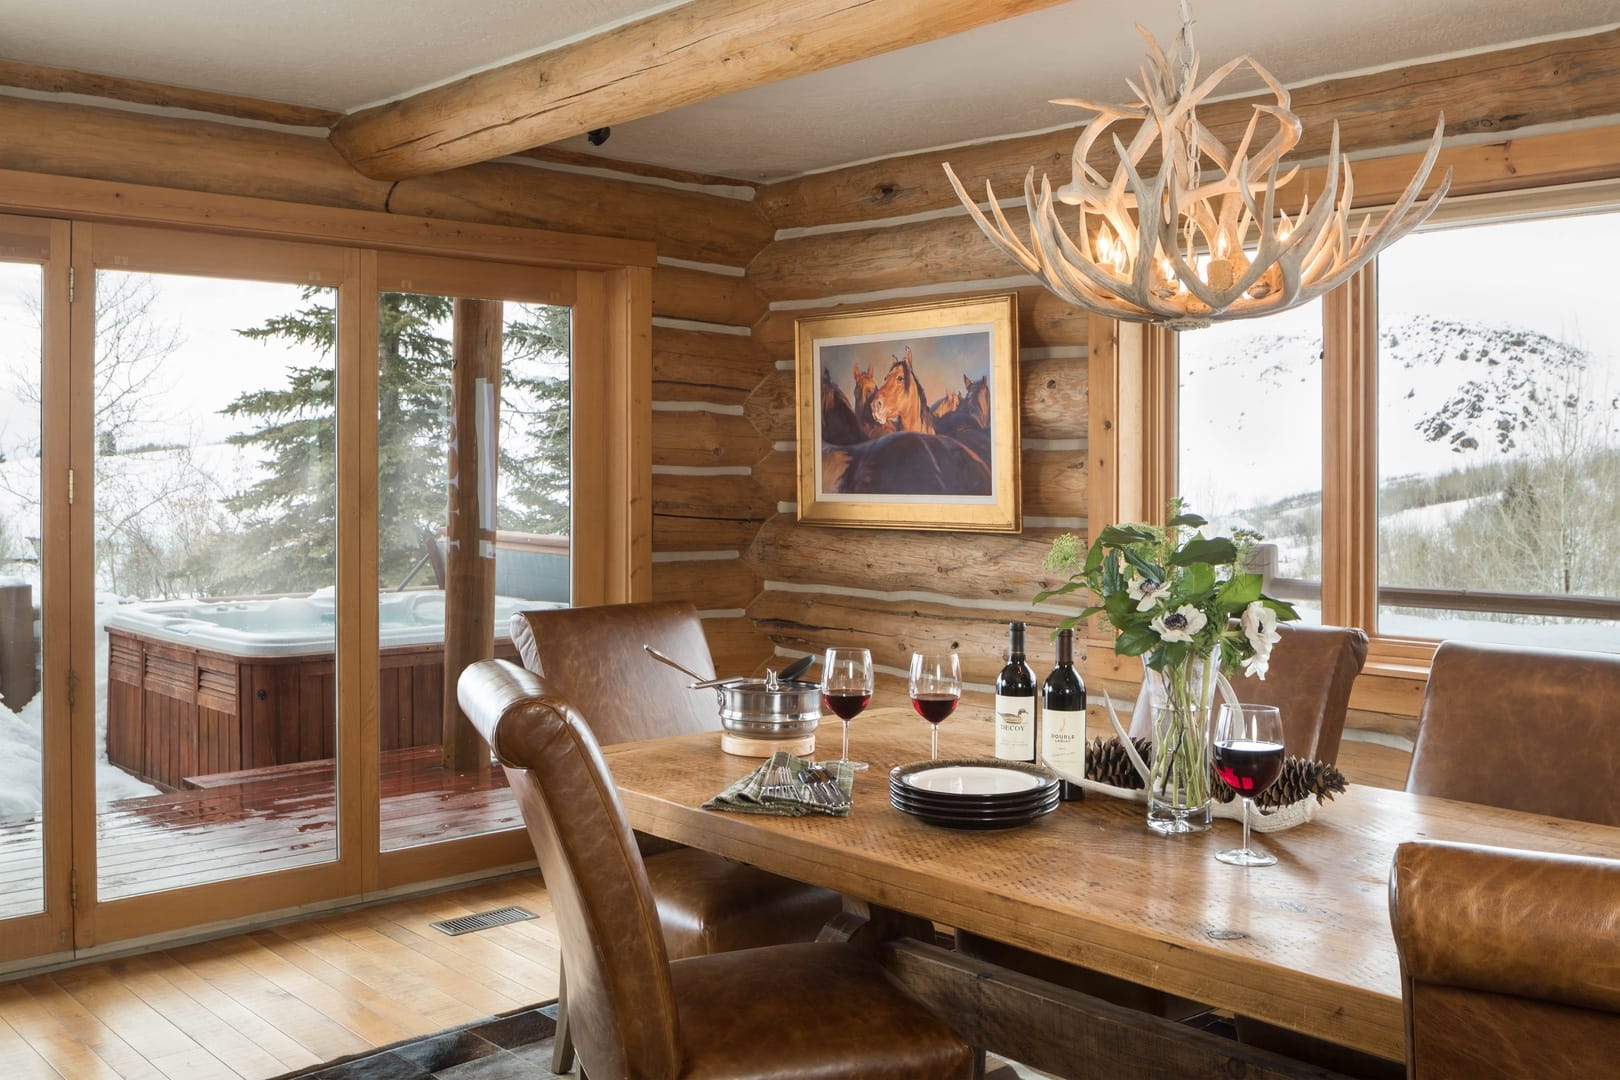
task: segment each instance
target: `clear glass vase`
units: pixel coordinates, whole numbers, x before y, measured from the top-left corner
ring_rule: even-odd
[[[1146,679],[1159,681],[1152,689],[1152,734],[1153,750],[1149,788],[1148,827],[1164,835],[1206,831],[1211,827],[1210,760],[1210,718],[1215,695],[1217,660],[1196,658],[1162,672],[1146,671]]]

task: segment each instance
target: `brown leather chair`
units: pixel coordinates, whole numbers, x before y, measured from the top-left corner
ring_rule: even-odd
[[[1614,1075],[1620,1045],[1620,861],[1437,843],[1406,843],[1396,851],[1390,882],[1391,916],[1401,963],[1409,1080],[1486,1077],[1577,1077]]]
[[[533,841],[558,925],[570,983],[571,1021],[583,1071],[596,1080],[807,1077],[945,1078],[971,1075],[973,1050],[949,1027],[891,984],[881,970],[847,944],[791,944],[670,960],[647,872],[595,738],[582,716],[543,679],[501,660],[469,666],[458,681],[458,700],[504,767]]]
[[[551,687],[589,719],[600,745],[720,730],[715,691],[690,691],[688,678],[647,656],[642,646],[647,643],[696,672],[710,677],[714,670],[701,622],[692,604],[669,602],[526,611],[512,616],[512,636],[527,669],[543,676]],[[642,838],[645,867],[654,894],[669,956],[677,958],[792,941],[811,941],[842,906],[838,894],[790,880],[713,854]],[[554,1071],[565,1072],[571,1064],[567,1002],[570,993],[564,988]]]
[[[1620,825],[1620,689],[1620,655],[1546,650],[1446,641],[1435,654],[1425,694],[1406,790],[1415,793],[1609,825]]]
[[[1368,636],[1358,628],[1319,626],[1290,623],[1279,626],[1280,639],[1274,647],[1272,664],[1265,680],[1237,676],[1232,682],[1242,702],[1279,706],[1284,729],[1286,754],[1335,764],[1354,681],[1363,668],[1368,650]]]

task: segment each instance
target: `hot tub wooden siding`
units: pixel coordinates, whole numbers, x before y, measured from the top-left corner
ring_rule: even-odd
[[[171,789],[183,787],[188,777],[290,764],[335,757],[335,663],[331,652],[298,656],[245,658],[172,644],[109,629],[107,753],[110,761],[154,784]],[[443,647],[438,643],[385,649],[380,654],[379,715],[381,750],[438,744],[442,737]],[[508,640],[496,643],[496,655],[516,660],[516,650]]]

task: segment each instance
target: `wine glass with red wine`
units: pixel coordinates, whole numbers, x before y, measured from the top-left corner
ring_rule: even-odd
[[[863,648],[835,647],[827,649],[824,656],[821,694],[823,706],[838,716],[844,726],[840,762],[855,770],[868,769],[868,762],[849,760],[849,722],[869,705],[874,691],[874,674],[869,650]]]
[[[1284,736],[1279,710],[1276,706],[1243,704],[1238,705],[1222,704],[1219,714],[1213,744],[1214,767],[1220,778],[1243,798],[1243,840],[1241,848],[1221,851],[1216,854],[1218,861],[1241,866],[1268,866],[1278,862],[1274,855],[1250,848],[1250,816],[1253,799],[1273,785],[1281,774],[1284,761]]]
[[[937,653],[914,653],[911,658],[910,671],[910,695],[914,710],[931,724],[931,759],[938,759],[938,725],[956,709],[961,693],[961,680],[958,656],[955,652]]]

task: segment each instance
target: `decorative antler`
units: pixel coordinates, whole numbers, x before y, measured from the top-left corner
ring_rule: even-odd
[[[1032,167],[1025,178],[1025,200],[1030,222],[1027,245],[1010,226],[988,181],[985,188],[991,220],[969,195],[948,162],[943,166],[955,191],[985,235],[1062,300],[1125,321],[1162,323],[1174,329],[1195,329],[1220,319],[1252,318],[1291,308],[1337,287],[1383,249],[1427,220],[1450,188],[1450,169],[1425,203],[1417,202],[1440,151],[1445,119],[1440,116],[1425,156],[1400,198],[1374,224],[1370,213],[1351,234],[1353,183],[1350,163],[1341,156],[1336,122],[1326,165],[1326,186],[1313,207],[1306,193],[1294,218],[1278,209],[1277,191],[1296,179],[1298,168],[1282,171],[1282,160],[1299,142],[1303,124],[1290,109],[1290,94],[1263,66],[1241,55],[1198,83],[1199,58],[1192,42],[1190,11],[1182,0],[1183,27],[1170,57],[1142,26],[1149,50],[1139,87],[1127,79],[1138,100],[1122,106],[1063,99],[1052,102],[1097,113],[1082,129],[1073,151],[1070,181],[1054,191],[1044,175],[1037,189]],[[1257,106],[1235,151],[1197,120],[1196,107],[1245,64],[1266,86],[1276,101]],[[1116,156],[1113,175],[1106,179],[1091,155],[1108,134]],[[1058,203],[1077,208],[1073,237],[1058,218]],[[1126,119],[1140,122],[1128,145],[1110,129]],[[1154,148],[1160,155],[1158,172],[1144,175],[1141,165]],[[1250,150],[1262,127],[1276,126],[1259,150]]]

